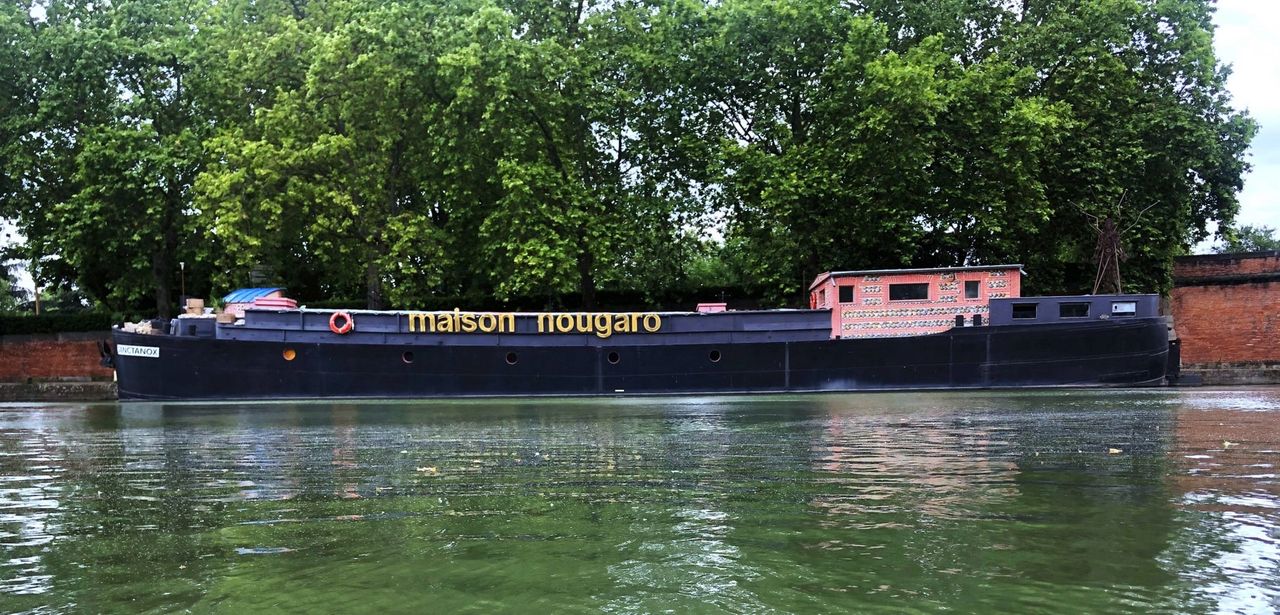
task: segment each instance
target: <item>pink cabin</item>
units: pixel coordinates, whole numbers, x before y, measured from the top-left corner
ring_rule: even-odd
[[[812,308],[832,310],[832,337],[852,338],[909,336],[940,332],[962,324],[966,326],[983,325],[987,320],[989,298],[1020,297],[1021,265],[1003,265],[918,269],[839,271],[820,274],[810,286],[810,304]]]

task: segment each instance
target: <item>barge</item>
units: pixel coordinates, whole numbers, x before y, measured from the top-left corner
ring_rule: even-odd
[[[1017,295],[1020,266],[884,271],[832,272],[819,277],[811,288],[811,309],[731,311],[712,303],[690,312],[521,313],[453,311],[353,311],[305,309],[269,299],[248,306],[232,323],[195,315],[173,319],[148,333],[117,326],[105,357],[116,369],[121,400],[201,400],[365,397],[568,396],[966,389],[1073,386],[1150,386],[1164,383],[1171,365],[1168,329],[1156,295],[1098,295],[1024,298]]]

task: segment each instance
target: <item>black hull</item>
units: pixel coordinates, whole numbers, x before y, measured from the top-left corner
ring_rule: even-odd
[[[117,345],[157,347],[159,357],[115,356],[121,400],[188,400],[346,398],[408,398],[484,396],[566,396],[1009,388],[1065,386],[1142,386],[1163,384],[1169,348],[1163,319],[1146,318],[1064,324],[960,328],[944,333],[914,337],[749,343],[589,346],[467,346],[248,341],[114,332]],[[297,354],[290,362],[281,356],[287,347]]]

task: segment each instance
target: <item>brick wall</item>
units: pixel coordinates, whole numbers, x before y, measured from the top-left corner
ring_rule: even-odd
[[[1280,251],[1259,253],[1195,256],[1176,259],[1174,269],[1175,286],[1171,293],[1171,308],[1175,329],[1181,341],[1181,359],[1184,366],[1228,364],[1257,364],[1280,363]]]
[[[109,332],[95,333],[67,333],[61,334],[0,336],[0,382],[52,381],[63,380],[109,380],[113,378],[113,371],[101,366],[97,341],[110,339]]]
[[[1280,273],[1280,251],[1265,252],[1207,255],[1182,257],[1175,260],[1174,269],[1175,280],[1180,279],[1193,284],[1197,278],[1217,278]]]
[[[1174,288],[1172,292],[1172,309],[1175,327],[1182,344],[1181,357],[1184,364],[1260,362],[1280,362],[1280,282],[1264,282],[1238,285],[1194,286]]]

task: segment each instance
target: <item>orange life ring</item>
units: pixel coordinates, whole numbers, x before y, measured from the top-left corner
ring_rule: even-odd
[[[332,314],[329,320],[329,327],[332,332],[339,335],[344,335],[354,329],[354,321],[350,315],[344,311],[337,311]],[[340,317],[343,321],[341,325],[337,324]]]

